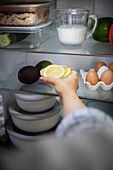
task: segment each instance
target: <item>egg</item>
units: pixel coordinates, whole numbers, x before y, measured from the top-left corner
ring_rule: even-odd
[[[113,72],[111,70],[107,70],[104,72],[103,73],[101,76],[100,81],[103,81],[106,85],[110,85],[113,81]]]
[[[93,70],[92,70],[88,72],[86,76],[86,81],[90,83],[90,84],[94,86],[95,85],[98,83],[99,79],[97,72]]]
[[[107,70],[108,70],[110,69],[106,66],[101,66],[103,67],[100,67],[97,73],[100,80],[102,74]]]
[[[101,66],[108,66],[102,61],[101,61],[97,63],[95,67],[95,71],[97,72]]]
[[[112,62],[109,66],[109,68],[113,73],[113,64]]]

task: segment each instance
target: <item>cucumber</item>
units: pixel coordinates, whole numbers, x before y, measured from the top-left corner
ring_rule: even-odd
[[[2,47],[6,47],[13,43],[19,42],[20,41],[26,38],[29,34],[27,32],[26,34],[20,33],[1,33],[0,36],[0,46]]]
[[[5,46],[9,46],[11,43],[11,39],[9,38],[9,34],[8,33],[6,34],[0,34],[0,46],[5,47]]]

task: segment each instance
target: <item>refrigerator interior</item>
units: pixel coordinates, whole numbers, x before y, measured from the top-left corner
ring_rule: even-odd
[[[92,45],[92,47],[88,39],[86,42],[83,47],[85,48],[71,48],[71,49],[63,46],[58,43],[56,30],[54,27],[54,31],[55,41],[53,44],[51,39],[41,47],[39,49],[31,50],[14,51],[5,49],[4,50],[0,50],[0,88],[18,89],[22,84],[18,81],[17,76],[19,69],[27,65],[33,65],[35,66],[39,61],[44,60],[48,60],[52,62],[53,63],[58,64],[67,65],[76,70],[79,72],[80,68],[87,70],[94,67],[97,62],[102,60],[106,62],[107,66],[108,65],[113,61],[112,53],[113,55],[113,47],[112,47],[108,44],[103,44],[99,43],[93,44],[92,40],[91,39]],[[113,5],[113,1],[111,0],[75,0],[56,0],[58,1],[52,0],[52,5],[50,14],[50,18],[54,19],[54,9],[57,8],[85,8],[89,9],[91,14],[95,14],[98,18],[103,17],[113,17],[113,11],[112,7]],[[78,90],[78,94],[81,96],[86,96],[101,99],[106,96],[106,99],[110,97],[113,102],[113,89],[109,91],[102,91],[99,87],[98,92],[89,92],[85,87],[86,93],[82,90]],[[113,103],[98,101],[83,100],[83,101],[87,106],[92,107],[96,107],[106,112],[112,116],[113,112]],[[8,106],[14,102],[15,100],[14,94],[9,92],[0,90],[0,93],[3,97],[3,102],[4,110],[3,115],[6,121],[9,117],[8,110]],[[23,1],[17,0],[19,1],[11,0],[10,2],[20,2],[24,2]],[[1,0],[1,3],[4,3],[4,1],[5,0]],[[99,55],[93,53],[97,52],[97,50]],[[25,2],[30,2],[30,0],[28,1],[29,0],[24,1]],[[10,1],[7,0],[5,3],[6,3]],[[34,2],[38,2],[39,1],[35,0]],[[82,81],[81,78],[80,81]],[[90,103],[93,102],[92,104]],[[81,88],[82,89],[82,85]]]

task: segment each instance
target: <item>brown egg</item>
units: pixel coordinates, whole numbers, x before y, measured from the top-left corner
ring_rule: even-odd
[[[109,66],[109,68],[113,73],[113,64],[112,62]]]
[[[106,85],[110,85],[113,81],[113,72],[111,70],[107,70],[104,72],[103,73],[101,76],[100,81],[103,81]]]
[[[96,71],[91,70],[91,71],[88,72],[86,77],[86,81],[90,83],[92,85],[96,85],[98,83],[99,79],[99,78]]]
[[[108,66],[103,62],[101,61],[97,63],[95,67],[95,71],[97,72],[101,66]]]

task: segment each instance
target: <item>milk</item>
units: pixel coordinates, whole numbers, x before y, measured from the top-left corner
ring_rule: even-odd
[[[85,39],[87,31],[87,27],[86,27],[82,25],[71,25],[73,26],[67,25],[62,25],[58,27],[57,28],[59,41],[64,44],[75,45],[81,44]]]

